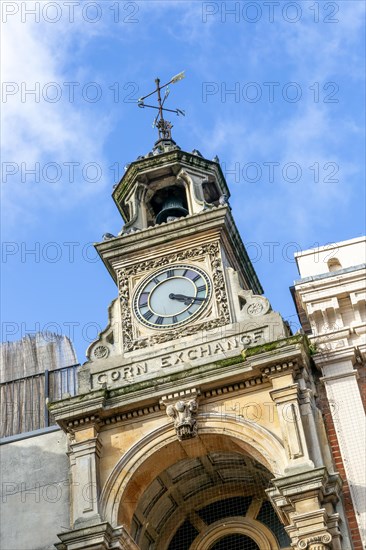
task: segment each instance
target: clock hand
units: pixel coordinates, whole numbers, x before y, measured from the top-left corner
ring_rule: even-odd
[[[196,302],[203,302],[207,300],[206,298],[202,298],[196,297],[197,298],[191,297],[187,297],[187,299],[184,303],[186,306],[190,305]]]
[[[180,294],[176,294],[173,293],[169,294],[169,298],[172,299],[182,302],[184,302],[186,301],[188,297]]]
[[[193,297],[185,296],[187,295],[177,294],[172,293],[168,295],[170,299],[173,299],[182,302],[186,305],[189,305],[195,302],[201,302],[206,301],[206,298]]]

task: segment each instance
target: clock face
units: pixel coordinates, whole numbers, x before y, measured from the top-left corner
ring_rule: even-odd
[[[206,306],[211,296],[212,288],[210,280],[207,274],[199,268],[186,265],[171,265],[152,274],[140,284],[134,296],[133,305],[134,311],[139,321],[146,326],[157,329],[165,329],[188,322],[197,316]]]

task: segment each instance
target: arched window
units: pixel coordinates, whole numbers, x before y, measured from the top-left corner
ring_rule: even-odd
[[[211,546],[209,550],[260,550],[258,545],[254,541],[254,540],[243,534],[238,533],[234,533],[225,536]]]

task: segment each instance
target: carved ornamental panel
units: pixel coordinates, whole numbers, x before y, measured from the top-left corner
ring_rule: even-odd
[[[219,242],[198,246],[188,250],[141,262],[125,268],[118,271],[118,285],[121,304],[122,330],[123,346],[124,351],[129,352],[193,335],[200,332],[210,330],[230,323],[230,316]],[[157,269],[181,262],[188,262],[191,260],[197,263],[207,260],[210,270],[210,276],[212,280],[213,291],[210,305],[205,309],[205,313],[194,322],[180,327],[172,328],[168,327],[162,331],[144,330],[133,315],[132,304],[132,299],[134,291],[139,282],[147,275]]]

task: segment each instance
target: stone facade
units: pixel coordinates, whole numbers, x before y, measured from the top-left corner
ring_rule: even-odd
[[[298,258],[302,279],[295,284],[294,294],[305,330],[316,327],[308,338],[303,332],[293,335],[265,297],[237,230],[230,210],[228,189],[217,160],[207,161],[196,151],[186,154],[171,140],[165,139],[148,155],[131,164],[112,195],[126,223],[118,236],[108,235],[96,247],[117,288],[118,296],[109,309],[109,324],[87,351],[87,361],[78,371],[78,394],[50,403],[48,408],[67,438],[70,497],[69,526],[58,533],[57,549],[215,550],[219,544],[256,550],[359,550],[344,498],[344,484],[334,458],[329,421],[333,422],[341,450],[355,513],[362,512],[361,469],[346,462],[352,453],[360,453],[360,439],[349,437],[349,410],[334,411],[331,404],[340,402],[343,390],[351,394],[357,422],[361,422],[360,399],[354,365],[364,359],[361,337],[364,320],[360,308],[364,299],[359,286],[358,269],[342,269],[353,293],[345,302],[344,287],[340,295],[340,308],[350,303],[359,314],[351,329],[342,324],[330,337],[331,347],[323,353],[318,312],[334,307],[334,315],[346,320],[333,304],[340,273],[319,277],[319,290],[315,273],[302,273],[302,258]],[[152,293],[176,277],[195,293],[192,297],[178,287],[165,293],[181,304],[182,316],[153,314]],[[175,198],[177,215],[162,216],[170,198]],[[332,412],[323,420],[322,390]],[[304,262],[313,263],[308,253]]]
[[[194,549],[214,548],[218,541],[245,540],[259,549],[289,548],[326,550],[346,548],[348,533],[342,522],[341,480],[333,466],[321,414],[317,404],[308,339],[302,334],[292,336],[278,313],[273,312],[261,288],[235,226],[228,202],[229,192],[217,162],[180,151],[173,142],[164,142],[164,148],[132,164],[114,191],[114,198],[126,223],[119,237],[110,236],[96,247],[118,288],[119,298],[110,306],[108,327],[88,349],[88,359],[79,372],[79,396],[50,404],[50,409],[69,439],[71,477],[82,481],[81,485],[72,484],[71,531],[60,535],[59,549],[89,548]],[[139,321],[135,305],[142,290],[157,273],[156,285],[163,284],[159,274],[184,268],[206,274],[210,291],[200,314],[190,321],[163,327]],[[155,223],[159,212],[159,196],[175,193],[186,211],[162,224]],[[80,486],[90,487],[92,498],[86,503]]]

